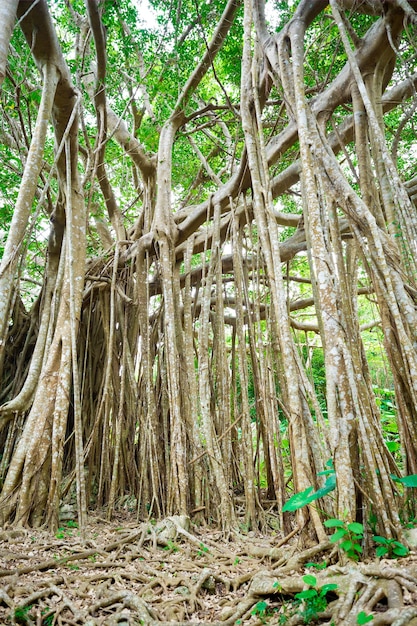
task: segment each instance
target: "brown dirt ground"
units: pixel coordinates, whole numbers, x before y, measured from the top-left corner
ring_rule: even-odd
[[[168,523],[137,523],[130,514],[120,513],[111,524],[98,516],[91,517],[83,537],[73,521],[65,522],[55,535],[40,530],[12,529],[0,531],[0,625],[23,624],[40,626],[73,625],[101,626],[147,624],[221,624],[225,626],[271,624],[292,626],[303,623],[351,626],[369,621],[373,625],[417,626],[417,555],[413,552],[406,559],[340,564],[335,547],[329,543],[301,550],[297,534],[286,540],[273,531],[264,536],[259,533],[223,533],[192,523],[188,530],[175,518],[168,518]],[[302,603],[295,600],[294,595],[308,588],[302,577],[307,574],[316,577],[316,595]],[[321,607],[315,604],[324,584],[338,585],[327,593]],[[325,570],[316,567],[326,564]]]

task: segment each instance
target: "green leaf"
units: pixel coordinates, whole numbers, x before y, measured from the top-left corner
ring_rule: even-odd
[[[326,568],[327,566],[327,562],[325,561],[321,563],[316,563],[312,562],[306,563],[305,566],[307,568],[314,568],[318,570],[321,570]]]
[[[315,492],[311,497],[314,496],[314,499],[318,499],[325,496],[336,488],[336,475],[333,470],[326,480],[324,486]]]
[[[268,607],[268,603],[264,601],[259,601],[253,608],[251,612],[252,615],[261,615],[265,612]]]
[[[338,585],[334,583],[324,584],[320,589],[320,594],[321,596],[325,596],[329,591],[333,591],[338,588]]]
[[[329,519],[324,522],[324,526],[329,528],[338,527],[344,527],[344,522],[338,519]]]
[[[341,528],[335,532],[330,538],[330,540],[333,544],[334,543],[342,539],[348,534],[346,530],[343,528]]]
[[[306,584],[314,587],[317,583],[317,578],[312,575],[309,574],[304,576],[303,575],[302,579],[305,583]]]
[[[378,557],[382,557],[386,554],[388,553],[388,547],[384,546],[380,546],[376,548],[376,556]]]
[[[364,530],[364,528],[363,524],[356,522],[352,522],[347,525],[348,530],[356,534],[363,534]]]
[[[310,502],[309,496],[313,489],[312,485],[302,492],[293,495],[284,505],[282,509],[283,512],[293,511],[297,510],[301,508]]]
[[[393,550],[393,553],[397,556],[401,556],[399,557],[406,556],[409,554],[409,549],[405,546],[402,544],[398,542],[394,542],[394,544],[396,544]]]
[[[372,615],[368,615],[363,611],[361,611],[357,616],[357,624],[359,625],[363,625],[373,620],[373,616]]]
[[[388,449],[391,453],[398,451],[400,448],[400,444],[397,442],[392,441],[388,441],[387,440],[386,445]]]
[[[390,476],[393,481],[399,483],[397,482],[401,483],[401,479],[395,475],[394,474],[390,474]]]
[[[388,539],[384,537],[378,536],[374,535],[376,536],[373,536],[373,540],[377,543],[385,545],[389,544],[389,540]]]
[[[352,540],[347,540],[340,543],[339,546],[342,550],[346,551],[346,552],[354,548],[354,544]]]
[[[322,488],[317,491],[314,495],[315,495],[319,498],[321,498],[336,489],[336,475],[333,470],[331,474],[330,473],[328,477]]]
[[[416,488],[417,486],[417,474],[413,474],[415,475],[409,475],[398,479],[399,483],[400,482],[407,487],[412,488]]]
[[[353,545],[353,550],[359,553],[362,553],[363,551],[361,544],[355,543]]]
[[[324,486],[311,494],[313,487],[309,487],[302,492],[293,495],[283,506],[283,512],[288,511],[294,511],[316,500],[325,496],[336,488],[336,474],[332,471],[325,482]]]

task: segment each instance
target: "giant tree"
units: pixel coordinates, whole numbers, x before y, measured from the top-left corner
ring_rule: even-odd
[[[5,14],[1,37],[3,190],[2,215],[5,243],[0,269],[0,439],[2,447],[1,522],[57,525],[60,501],[74,496],[81,525],[90,506],[106,506],[109,519],[118,503],[129,497],[140,515],[193,514],[228,528],[237,524],[241,512],[252,527],[264,523],[264,498],[276,508],[283,530],[290,530],[291,518],[281,511],[289,493],[322,488],[326,473],[334,470],[337,498],[301,508],[295,516],[299,530],[323,540],[323,514],[359,521],[376,513],[381,534],[398,535],[406,494],[398,487],[401,474],[417,474],[416,173],[412,158],[416,82],[415,50],[416,2],[343,0],[265,4],[264,0],[152,3],[158,24],[144,23],[134,2],[22,1],[0,4]],[[360,314],[365,298],[372,302],[375,317],[364,325],[380,331],[396,401],[402,455],[394,457],[385,443]],[[319,389],[309,367],[312,343],[323,355],[326,388]],[[17,22],[10,40],[14,9]],[[9,40],[8,63],[2,69]]]

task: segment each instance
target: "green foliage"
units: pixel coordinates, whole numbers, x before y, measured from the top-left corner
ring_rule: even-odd
[[[19,624],[27,624],[31,622],[29,614],[30,614],[33,605],[28,605],[26,606],[20,606],[15,608],[13,618],[14,616],[14,621],[18,623]]]
[[[54,622],[55,612],[49,612],[43,619],[43,626],[52,626]]]
[[[305,564],[305,567],[308,568],[313,568],[317,570],[322,570],[326,568],[327,566],[327,562],[325,561],[321,562],[323,563],[318,563],[310,562]]]
[[[302,610],[298,611],[306,625],[317,619],[318,613],[322,612],[327,608],[328,602],[326,597],[328,593],[337,589],[338,585],[333,583],[325,584],[321,588],[317,588],[317,578],[311,575],[306,575],[302,577],[303,582],[310,588],[296,594],[295,593],[296,604],[302,605]]]
[[[58,539],[66,539],[72,536],[73,532],[74,529],[78,528],[78,523],[73,520],[68,520],[63,526],[59,527],[54,536]]]
[[[402,462],[401,453],[401,446],[397,422],[395,399],[395,395],[393,390],[374,387],[374,391],[376,396],[376,402],[380,409],[382,430],[385,443],[388,449],[394,457],[398,464],[401,466]]]
[[[394,539],[390,539],[380,536],[374,535],[373,538],[374,542],[379,545],[376,549],[376,556],[381,557],[391,558],[404,557],[409,554],[409,549],[405,545],[398,541]]]
[[[327,415],[326,394],[326,373],[325,368],[324,353],[322,348],[313,347],[315,348],[310,348],[312,352],[310,359],[310,373],[316,392],[323,414]],[[308,356],[306,347],[304,345],[303,350],[303,357],[307,360]],[[302,294],[303,297],[307,297],[310,293]]]
[[[268,484],[266,468],[265,460],[263,458],[259,463],[259,477],[257,481],[258,484],[260,488],[267,488]]]
[[[34,605],[31,604],[26,606],[19,606],[14,609],[13,617],[8,617],[8,621],[12,621],[14,623],[25,625],[34,623],[34,618],[31,612]],[[41,622],[42,626],[50,626],[54,623],[55,611],[48,607],[41,609],[41,614],[42,618]]]
[[[329,460],[327,464],[329,469],[319,473],[319,475],[326,475],[327,478],[323,487],[312,493],[313,487],[311,486],[302,492],[293,495],[283,506],[283,511],[295,511],[318,499],[323,497],[334,490],[336,487],[336,475],[331,460]]]
[[[294,494],[284,505],[283,508],[283,512],[290,511],[295,511],[301,508],[311,502],[315,500],[314,493],[312,493],[313,487],[309,486],[305,491]]]
[[[251,615],[258,617],[262,623],[266,623],[266,619],[267,611],[269,607],[268,603],[264,601],[259,601],[253,608],[251,612]]]
[[[168,541],[166,545],[163,548],[165,551],[174,552],[174,553],[179,551],[179,548],[176,543],[172,541]]]
[[[413,474],[415,475],[410,475],[403,477],[398,477],[394,475],[391,475],[394,481],[400,483],[409,488],[417,488],[417,474]]]
[[[275,11],[270,18],[271,23],[271,27],[274,27],[277,31],[281,30],[290,19],[293,15],[296,7],[296,3],[290,3],[286,0],[275,0],[273,4]]]
[[[356,522],[347,523],[341,520],[333,518],[325,521],[324,524],[327,528],[335,528],[337,529],[334,534],[330,537],[330,542],[335,543],[340,542],[339,547],[346,555],[350,560],[358,561],[363,550],[361,544],[363,539],[364,529],[363,524]]]
[[[197,551],[198,556],[202,556],[209,553],[209,549],[204,543],[200,543],[198,553]]]
[[[359,625],[363,625],[373,620],[373,616],[371,615],[366,614],[364,611],[361,611],[357,616],[357,624]]]
[[[104,0],[101,4],[107,39],[106,99],[141,144],[145,153],[157,151],[161,128],[168,118],[182,88],[205,51],[226,3],[219,0],[197,3],[191,0],[168,4],[165,0],[150,0],[156,16],[155,26],[150,27],[142,20],[139,5],[128,0]],[[238,113],[242,50],[242,11],[241,7],[226,41],[184,112],[184,124],[176,134],[173,152],[173,199],[180,206],[185,197],[184,207],[207,197],[218,184],[205,174],[190,138],[224,184],[236,170],[243,150],[242,131]],[[39,105],[41,79],[19,28],[14,33],[1,99],[5,138],[16,127],[22,135],[18,140],[0,146],[2,199],[0,219],[0,257],[9,226]],[[86,95],[80,78],[91,71],[90,62],[94,57],[94,46],[90,41],[78,58],[74,43],[81,29],[71,15],[70,8],[85,16],[85,3],[81,0],[50,3],[57,25],[58,35],[76,85],[82,97],[82,132],[80,138],[84,151],[79,160],[80,173],[87,175],[87,153],[97,136],[93,103]],[[347,60],[334,23],[326,9],[317,18],[306,36],[305,69],[307,98],[313,98],[331,82]],[[46,206],[37,213],[39,198],[53,162],[53,139],[50,131],[45,152],[45,170],[40,178],[32,215],[33,229],[22,244],[26,253],[22,265],[21,285],[29,284],[23,303],[33,303],[43,281],[48,218]],[[132,164],[121,146],[110,135],[106,143],[106,167],[127,227],[145,213],[142,184],[137,180],[132,186]],[[394,392],[382,386],[374,389],[380,409],[385,443],[397,462],[401,464],[401,446],[397,422]],[[300,350],[310,372],[322,411],[326,414],[326,380],[323,347],[309,345],[305,338]],[[289,498],[282,511],[293,512],[330,494],[336,489],[336,474],[330,464],[317,488],[311,486]],[[288,120],[283,96],[278,82],[271,93],[264,92],[268,101],[262,115],[270,138],[279,137]],[[332,539],[350,558],[359,559],[363,534],[357,526],[339,521]],[[304,254],[290,262],[291,272],[303,279],[289,295],[292,302],[312,295],[308,257]],[[297,2],[274,1],[276,15],[271,20],[271,29],[280,30],[293,15]],[[85,191],[92,217],[105,216],[104,200],[95,182],[89,181]],[[250,416],[254,423],[259,417],[260,399],[248,360]],[[377,18],[352,13],[347,19],[360,38]],[[273,441],[283,460],[286,477],[292,472],[288,435]],[[298,158],[299,144],[295,144],[276,159],[272,175]],[[301,212],[299,192],[294,189],[278,200],[289,213]],[[256,451],[259,487],[270,487],[260,445]],[[376,552],[401,556],[402,544],[383,539]],[[393,478],[399,490],[417,488],[417,475]],[[397,111],[387,114],[390,129],[386,139],[394,139],[402,113]],[[78,525],[71,521],[57,529],[56,538],[67,540]],[[59,184],[52,169],[49,209],[56,203]],[[411,119],[402,140],[408,149],[416,139]],[[383,331],[376,330],[369,337],[376,337],[372,362],[376,363],[382,353],[378,341]],[[352,113],[349,102],[341,107],[332,122],[341,122]],[[100,244],[92,233],[89,240],[88,256],[95,255]],[[370,300],[357,301],[366,317],[373,314]],[[287,239],[294,229],[280,229],[280,237]],[[232,402],[234,411],[240,411],[238,392]],[[209,549],[201,543],[198,555],[203,556]],[[164,549],[176,551],[178,546],[171,542]],[[248,288],[250,301],[254,282],[250,278]],[[313,306],[301,315],[315,315]],[[224,139],[229,134],[232,139],[226,148]],[[376,518],[369,522],[376,534]],[[222,419],[221,407],[216,405],[214,409]],[[239,392],[241,382],[238,375],[235,388]],[[237,475],[241,460],[237,452]],[[18,366],[22,370],[29,366],[28,362]],[[265,312],[271,304],[265,298]],[[267,314],[261,326],[266,329]],[[157,269],[151,268],[156,281]],[[32,286],[36,278],[39,289]],[[215,390],[216,381],[213,375],[212,384]],[[404,160],[404,151],[397,157]],[[259,347],[265,338],[260,336]]]
[[[72,520],[68,520],[67,524],[65,525],[69,528],[78,528],[78,523],[76,521]]]

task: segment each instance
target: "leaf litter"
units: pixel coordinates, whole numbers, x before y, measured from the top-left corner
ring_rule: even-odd
[[[70,521],[62,525],[54,536],[44,530],[22,529],[6,529],[0,532],[0,625],[23,624],[30,626],[116,626],[169,624],[173,626],[215,624],[220,626],[273,624],[293,626],[308,623],[350,626],[369,622],[373,625],[417,626],[417,554],[413,552],[405,559],[392,561],[378,559],[364,563],[340,563],[335,546],[327,542],[303,549],[295,532],[284,538],[277,533],[231,532],[226,534],[204,526],[192,525],[186,516],[172,516],[160,521],[138,522],[123,512],[112,522],[93,516],[82,536],[76,524]]]

